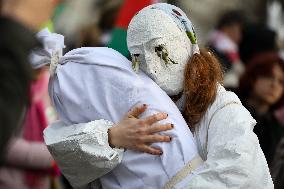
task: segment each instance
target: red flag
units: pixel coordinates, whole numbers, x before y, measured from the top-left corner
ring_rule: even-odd
[[[129,23],[134,15],[139,11],[145,7],[149,5],[157,2],[157,0],[125,0],[125,1],[119,12],[116,24],[116,27],[123,28],[127,29]]]
[[[157,3],[159,1],[157,0],[125,0],[124,3],[121,8],[116,21],[115,28],[113,29],[112,36],[111,40],[108,46],[109,47],[114,49],[118,51],[128,58],[130,56],[127,48],[126,39],[126,34],[127,28],[133,16],[139,11],[145,7],[151,4]]]

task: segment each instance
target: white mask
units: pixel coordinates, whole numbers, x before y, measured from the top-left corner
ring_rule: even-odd
[[[189,59],[196,50],[186,33],[186,29],[183,23],[172,16],[164,12],[164,8],[173,13],[183,14],[183,18],[186,17],[184,12],[183,12],[177,7],[167,4],[154,4],[143,9],[132,19],[129,25],[127,33],[127,45],[134,61],[138,61],[141,69],[147,74],[169,95],[176,95],[181,92],[183,88],[184,72],[185,66]],[[163,10],[160,10],[161,6]]]

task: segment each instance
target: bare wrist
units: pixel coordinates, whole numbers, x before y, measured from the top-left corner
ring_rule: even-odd
[[[113,136],[113,134],[112,136],[113,132],[112,128],[109,128],[107,132],[108,132],[108,141],[109,145],[111,148],[115,148],[115,145],[114,145],[112,140]]]

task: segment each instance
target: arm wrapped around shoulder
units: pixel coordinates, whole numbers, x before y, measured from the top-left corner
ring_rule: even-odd
[[[57,122],[48,127],[44,132],[44,138],[50,152],[64,175],[69,181],[74,188],[85,188],[91,182],[109,172],[121,162],[123,150],[109,147],[107,130],[114,124],[112,122],[104,120],[97,120],[90,122],[66,126],[61,122]]]

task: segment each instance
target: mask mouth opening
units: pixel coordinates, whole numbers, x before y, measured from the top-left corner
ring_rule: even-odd
[[[132,65],[132,69],[137,73],[139,71],[139,67],[140,61],[139,63],[138,57],[141,55],[139,54],[131,54]]]

